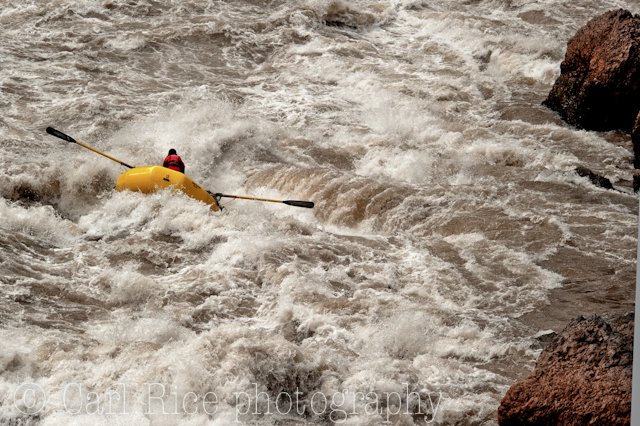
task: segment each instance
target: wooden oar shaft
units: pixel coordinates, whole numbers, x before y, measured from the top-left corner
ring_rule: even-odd
[[[89,146],[78,141],[62,132],[51,127],[47,127],[46,132],[52,135],[68,142],[77,144],[85,148],[105,157],[122,165],[129,168],[134,168],[134,166],[129,165],[113,157],[95,149]]]
[[[263,198],[246,196],[232,195],[217,193],[213,196],[220,197],[225,197],[229,198],[250,200],[270,202],[278,203],[282,203],[293,206],[307,208],[313,208],[315,203],[308,201],[286,200],[278,200]]]
[[[261,201],[271,202],[280,203],[284,202],[284,200],[280,200],[261,198],[257,197],[243,196],[235,195],[219,194],[215,194],[221,197],[240,199],[252,200]]]
[[[105,157],[122,165],[129,168],[134,168],[134,166],[129,165],[109,155],[95,149],[87,145],[77,141],[75,143],[85,148]]]

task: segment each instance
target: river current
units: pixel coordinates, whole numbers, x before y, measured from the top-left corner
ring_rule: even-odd
[[[640,13],[637,0],[474,0],[300,1],[0,0],[0,424],[17,425],[329,425],[496,425],[496,410],[508,387],[531,371],[549,330],[559,331],[576,315],[633,310],[638,200],[631,190],[632,150],[629,136],[618,132],[597,133],[571,128],[541,104],[558,76],[568,40],[593,17],[617,7]],[[174,147],[186,163],[186,174],[211,192],[316,202],[314,210],[266,202],[224,199],[221,214],[179,193],[164,191],[152,195],[113,191],[116,178],[127,169],[99,155],[44,133],[48,125],[133,166],[160,164],[169,149]],[[614,190],[601,189],[575,171],[582,166],[611,180]]]

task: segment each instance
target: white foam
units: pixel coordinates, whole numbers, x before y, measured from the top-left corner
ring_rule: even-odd
[[[111,39],[106,42],[106,45],[117,50],[130,51],[139,49],[145,46],[147,42],[146,38],[144,34],[139,33],[132,35],[120,35],[115,38]]]
[[[5,199],[0,199],[0,216],[2,216],[2,227],[6,232],[25,233],[51,243],[64,245],[72,242],[78,238],[81,234],[76,224],[68,220],[61,218],[57,212],[50,206],[37,206],[25,207],[7,202]]]
[[[51,403],[39,418],[43,424],[229,424],[238,420],[238,392],[266,392],[250,401],[266,409],[281,390],[345,396],[337,408],[365,406],[356,393],[372,391],[379,397],[411,387],[439,398],[434,423],[482,423],[491,418],[517,371],[493,372],[492,364],[531,367],[537,354],[530,329],[513,319],[543,302],[564,278],[541,264],[578,236],[582,252],[619,268],[632,266],[636,213],[628,194],[610,195],[603,203],[573,202],[567,194],[592,196],[602,191],[574,173],[576,163],[602,163],[607,176],[622,178],[629,169],[627,152],[596,133],[502,117],[504,109],[541,99],[557,74],[567,37],[594,11],[632,3],[618,0],[583,7],[552,1],[524,4],[493,1],[470,4],[404,0],[383,4],[323,0],[280,4],[268,11],[252,2],[185,2],[161,5],[143,5],[117,0],[107,5],[71,1],[56,10],[43,5],[9,6],[0,12],[0,20],[7,26],[1,107],[2,194],[19,202],[0,200],[1,228],[9,237],[29,235],[57,247],[53,256],[40,259],[21,254],[14,264],[33,263],[47,272],[25,279],[19,270],[8,277],[6,312],[14,327],[0,330],[4,347],[0,349],[0,423],[23,419],[12,398],[26,380],[50,390]],[[280,204],[224,199],[225,211],[213,214],[204,204],[167,190],[147,195],[112,190],[121,167],[75,145],[52,139],[41,130],[51,125],[131,165],[159,165],[169,148],[176,148],[187,164],[187,175],[211,191],[279,199],[312,199],[317,207],[307,210]],[[85,390],[71,396],[75,405],[92,391],[102,395],[122,381],[133,397],[128,415],[72,414],[60,406],[65,384],[80,383]],[[220,401],[216,415],[162,413],[159,399],[148,413],[149,384],[160,384],[180,398],[214,392]],[[519,17],[520,12],[540,9],[562,25],[531,25]],[[359,411],[343,424],[381,424],[385,414]],[[240,422],[276,423],[302,417],[247,415]],[[606,220],[607,229],[589,236],[580,223]],[[326,421],[326,413],[303,417],[312,424]],[[396,420],[410,424],[416,421],[408,412]]]

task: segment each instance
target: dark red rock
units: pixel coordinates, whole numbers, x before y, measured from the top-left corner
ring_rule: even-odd
[[[640,112],[636,118],[634,126],[633,126],[631,134],[634,151],[634,168],[640,169]]]
[[[633,313],[606,320],[596,315],[588,318],[580,317],[572,321],[563,331],[542,353],[537,361],[534,372],[526,379],[517,383],[508,390],[498,410],[498,421],[501,426],[522,425],[549,425],[553,424],[572,425],[626,425],[630,424],[632,379]]]
[[[634,169],[640,169],[640,112],[635,121],[631,134],[632,141],[633,145],[634,155]],[[638,192],[640,189],[640,172],[636,171],[633,176],[633,187],[635,192]]]
[[[561,74],[543,104],[558,112],[563,119],[570,124],[584,129],[603,131],[620,129],[629,132],[640,109],[640,16],[621,9],[608,12],[593,19],[580,29],[568,43],[566,55],[561,65]]]
[[[597,186],[601,187],[605,189],[613,189],[613,185],[609,179],[598,174],[583,166],[579,166],[575,168],[576,173],[580,176],[589,178],[592,183]]]

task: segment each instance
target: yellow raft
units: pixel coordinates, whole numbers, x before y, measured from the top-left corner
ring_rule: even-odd
[[[143,167],[135,167],[121,174],[118,178],[116,184],[116,189],[120,191],[125,190],[137,191],[145,193],[150,193],[170,187],[180,190],[190,197],[203,202],[209,205],[212,211],[219,211],[220,207],[215,197],[208,192],[183,173],[160,166],[145,166]]]
[[[134,167],[78,141],[62,132],[51,127],[47,127],[46,132],[70,143],[74,143],[94,152],[131,169],[120,175],[116,183],[116,190],[124,190],[139,191],[145,193],[150,193],[170,187],[180,190],[189,196],[210,205],[211,211],[218,211],[222,209],[217,200],[222,197],[279,203],[298,207],[313,208],[315,203],[308,201],[286,200],[275,200],[263,198],[223,194],[219,193],[214,195],[203,189],[183,173],[159,166]]]

